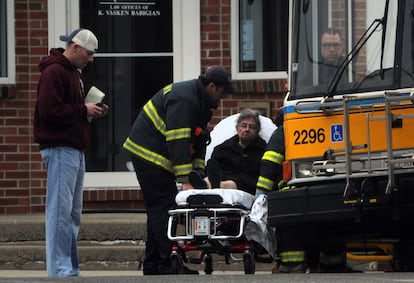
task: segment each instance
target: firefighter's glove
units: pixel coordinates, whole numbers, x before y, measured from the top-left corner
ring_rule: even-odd
[[[267,195],[268,193],[268,191],[258,188],[256,188],[256,190],[255,197],[257,198],[262,195]]]

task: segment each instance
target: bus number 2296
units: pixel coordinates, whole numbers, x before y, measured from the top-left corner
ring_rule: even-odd
[[[322,143],[325,141],[325,131],[322,127],[318,129],[308,129],[310,130],[304,129],[300,131],[295,129],[294,133],[295,140],[294,145],[307,144],[311,143],[312,144],[317,142]]]

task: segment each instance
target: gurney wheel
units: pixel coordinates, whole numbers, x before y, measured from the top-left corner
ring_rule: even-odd
[[[211,254],[206,254],[204,258],[205,268],[204,270],[206,274],[212,274],[213,270],[212,262],[212,258]]]
[[[246,275],[247,274],[254,274],[255,272],[255,262],[254,253],[250,251],[246,251],[243,256],[244,270]]]

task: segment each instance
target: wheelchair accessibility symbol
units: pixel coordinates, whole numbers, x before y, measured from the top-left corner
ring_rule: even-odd
[[[343,125],[341,124],[334,124],[336,125],[331,125],[330,132],[331,130],[331,142],[339,142],[343,141]]]

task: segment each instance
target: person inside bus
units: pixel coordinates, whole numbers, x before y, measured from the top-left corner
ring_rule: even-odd
[[[301,81],[301,85],[305,86],[314,85],[328,85],[335,74],[337,72],[338,68],[344,59],[343,52],[343,44],[341,34],[339,30],[332,28],[327,28],[322,34],[320,41],[320,59],[317,61],[310,59],[314,64],[317,64],[318,68],[317,67],[318,73],[312,71],[311,66],[305,68],[305,73],[298,80]],[[348,81],[348,69],[347,67],[339,80],[340,84],[344,83]],[[318,79],[316,82],[316,75]]]
[[[343,52],[343,44],[341,34],[339,30],[333,28],[329,28],[321,35],[321,61],[318,66],[318,72],[319,84],[328,84],[336,72],[338,67],[342,63],[344,59]],[[342,83],[347,81],[348,77],[347,70],[341,77],[340,82]]]
[[[195,172],[190,173],[189,178],[194,187],[199,188],[212,188],[235,189],[239,189],[254,195],[256,183],[260,172],[260,161],[265,150],[266,146],[266,142],[260,137],[259,133],[261,129],[260,116],[258,112],[250,108],[246,108],[241,111],[236,123],[236,128],[237,134],[218,145],[214,149],[211,156],[207,163],[207,177],[203,178]]]

